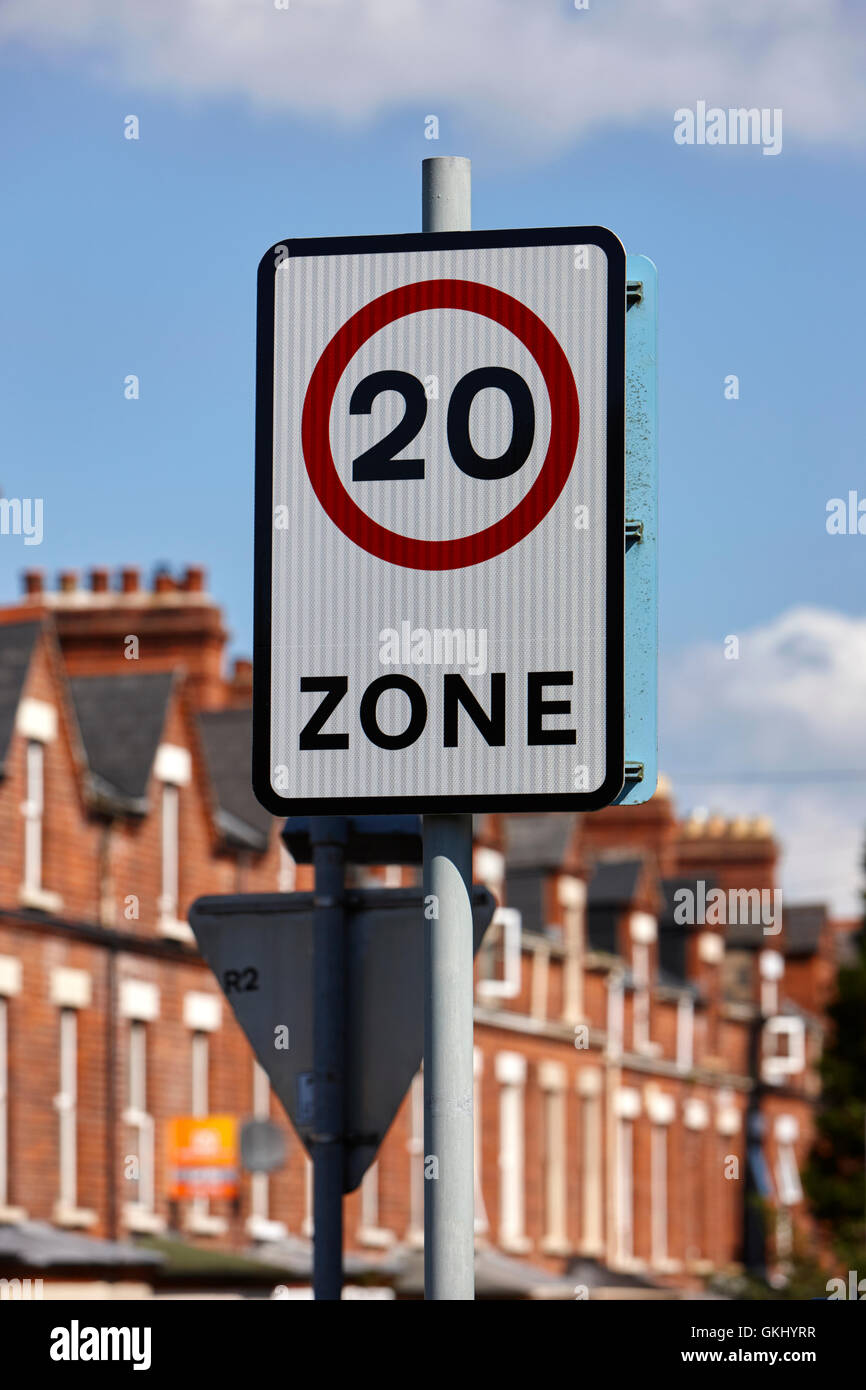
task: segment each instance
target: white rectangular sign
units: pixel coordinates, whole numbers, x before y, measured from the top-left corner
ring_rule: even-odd
[[[611,803],[623,786],[624,350],[626,299],[624,250],[613,233],[596,227],[288,241],[270,249],[259,268],[254,723],[254,786],[259,800],[276,814],[409,810],[593,809]]]

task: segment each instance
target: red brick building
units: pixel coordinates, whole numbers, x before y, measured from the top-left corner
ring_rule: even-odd
[[[168,1119],[191,1114],[271,1115],[289,1128],[210,973],[197,954],[185,914],[197,895],[311,887],[308,868],[296,867],[279,840],[279,824],[256,804],[249,785],[251,669],[245,661],[223,676],[226,630],[199,569],[176,579],[163,572],[144,590],[134,570],[92,571],[86,588],[68,573],[50,593],[36,573],[26,576],[24,598],[0,614],[0,1226],[39,1222],[121,1242],[175,1228],[200,1246],[304,1253],[311,1229],[311,1169],[294,1135],[285,1167],[270,1177],[244,1176],[240,1202],[168,1202],[165,1141]],[[782,1264],[805,1215],[797,1170],[809,1146],[824,1005],[834,977],[840,932],[819,907],[780,912],[774,896],[777,848],[764,821],[678,820],[665,785],[647,806],[585,815],[488,816],[476,821],[475,878],[492,889],[503,907],[478,956],[476,991],[477,1232],[494,1283],[561,1294],[573,1285],[699,1288],[702,1278],[742,1259],[748,1107],[764,1120],[750,1168],[770,1207],[769,1261]],[[409,1293],[423,1224],[422,1081],[418,1076],[361,1190],[347,1201],[347,1242],[354,1268],[401,1274]],[[410,882],[412,871],[382,868],[387,883]]]

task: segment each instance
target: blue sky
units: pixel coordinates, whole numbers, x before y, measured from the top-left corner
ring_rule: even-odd
[[[164,28],[142,37],[136,7],[123,5],[109,25],[105,0],[72,0],[64,7],[14,1],[0,27],[0,176],[4,192],[0,366],[3,495],[45,498],[44,542],[28,548],[20,537],[0,537],[0,595],[12,600],[22,568],[203,563],[227,612],[236,655],[251,649],[252,499],[255,270],[264,248],[283,237],[419,229],[421,159],[452,152],[473,158],[473,222],[476,228],[601,222],[657,263],[660,279],[662,689],[693,697],[688,718],[663,713],[662,768],[740,768],[760,762],[763,727],[791,726],[789,745],[773,746],[770,768],[866,766],[861,696],[866,696],[866,636],[862,623],[866,537],[827,536],[827,499],[866,489],[862,427],[863,115],[846,65],[862,52],[863,27],[846,4],[818,4],[828,85],[807,67],[814,36],[809,6],[793,0],[773,51],[772,12],[762,0],[733,6],[737,42],[725,67],[709,4],[682,51],[665,47],[676,63],[662,78],[600,73],[593,87],[579,47],[584,35],[603,40],[591,67],[629,41],[636,12],[630,0],[598,18],[547,5],[546,28],[523,36],[525,50],[560,33],[573,48],[576,97],[546,104],[544,70],[524,86],[519,58],[500,31],[488,56],[480,28],[461,35],[474,49],[457,75],[440,54],[408,80],[401,31],[385,21],[427,13],[397,0],[355,6],[376,29],[368,63],[380,80],[339,79],[352,46],[335,51],[336,71],[316,72],[328,50],[301,2],[297,42],[276,71],[249,0],[215,3],[224,38],[186,28],[164,34],[187,4],[158,5]],[[673,110],[697,101],[784,107],[784,150],[769,158],[757,147],[680,147],[673,141]],[[696,800],[790,816],[790,793],[710,785],[682,791],[681,804]],[[852,858],[866,819],[866,783],[844,792],[848,906],[857,876]],[[800,804],[798,816],[839,845],[839,793],[827,786]],[[736,691],[718,694],[729,673],[716,658],[732,632],[743,639]],[[800,892],[832,892],[826,853]],[[831,722],[829,698],[843,683],[846,713]],[[790,694],[817,664],[826,685]],[[130,372],[140,377],[141,399],[124,400],[123,381]],[[492,19],[516,14],[506,0],[483,0]],[[681,5],[667,0],[660,11],[682,33]],[[140,118],[140,140],[124,140],[124,116]],[[440,140],[424,139],[424,116],[438,114]],[[740,399],[724,400],[726,374],[740,377]],[[486,70],[499,61],[503,88],[498,94]]]

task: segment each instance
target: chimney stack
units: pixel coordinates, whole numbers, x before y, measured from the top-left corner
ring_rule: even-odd
[[[204,567],[198,566],[188,566],[185,571],[181,584],[181,588],[186,592],[203,592],[205,587],[205,581],[206,573]]]

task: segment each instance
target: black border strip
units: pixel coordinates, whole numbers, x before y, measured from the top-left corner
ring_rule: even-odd
[[[624,785],[625,348],[626,258],[624,247],[614,233],[602,227],[560,227],[552,228],[291,239],[276,243],[265,254],[258,267],[255,476],[253,741],[252,780],[257,800],[274,815],[407,811],[452,812],[595,810],[611,804]],[[274,335],[275,281],[277,266],[289,256],[317,256],[414,251],[591,244],[599,247],[608,258],[607,387],[606,768],[603,784],[592,793],[335,798],[283,798],[273,790],[270,780],[270,733]]]

